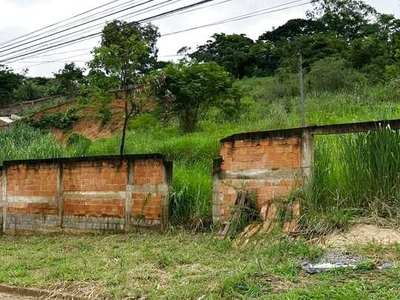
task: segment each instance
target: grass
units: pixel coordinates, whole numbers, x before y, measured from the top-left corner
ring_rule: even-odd
[[[400,274],[399,270],[342,270],[310,276],[300,270],[299,262],[318,258],[323,252],[322,248],[276,235],[263,236],[260,244],[234,249],[230,241],[216,239],[210,231],[203,234],[174,230],[164,235],[156,233],[147,234],[70,236],[66,235],[23,237],[0,236],[0,283],[37,287],[84,296],[91,296],[106,299],[133,299],[143,297],[154,299],[352,299],[363,297],[367,299],[400,299],[398,285]],[[292,90],[286,91],[283,84],[271,89],[273,79],[245,79],[240,84],[245,94],[242,114],[233,121],[223,120],[218,110],[214,110],[201,124],[198,132],[183,136],[174,125],[163,127],[147,116],[145,121],[137,119],[131,126],[127,136],[126,153],[161,153],[174,162],[172,205],[174,223],[189,224],[193,228],[207,226],[211,215],[212,173],[212,159],[219,155],[219,139],[238,132],[297,127],[300,123],[300,110],[297,97],[290,96]],[[302,220],[309,237],[327,233],[336,228],[346,227],[354,217],[373,216],[398,219],[400,159],[400,133],[382,130],[376,133],[321,138],[317,140],[314,182],[302,195],[304,216]],[[382,87],[363,87],[354,92],[328,93],[307,93],[307,119],[309,124],[323,124],[400,118],[398,95]],[[71,136],[66,147],[58,145],[50,134],[21,125],[0,131],[0,166],[4,160],[55,157],[118,154],[120,136],[92,142],[78,135]],[[367,245],[350,249],[354,255],[358,253],[375,261],[399,262],[400,246]]]
[[[397,299],[400,295],[397,285],[400,279],[400,273],[396,270],[383,271],[363,269],[351,271],[343,270],[310,276],[300,270],[299,263],[305,260],[315,260],[323,253],[323,249],[276,235],[264,236],[258,245],[251,245],[241,248],[233,248],[230,241],[217,239],[212,233],[201,234],[184,231],[172,231],[163,235],[156,233],[145,234],[74,236],[65,235],[24,237],[0,236],[0,282],[6,284],[44,288],[82,296],[92,296],[107,299],[129,299],[143,297],[147,299],[225,299],[351,299],[357,297],[364,297],[368,299]],[[383,259],[395,262],[400,259],[400,249],[399,245],[389,246],[367,246],[352,249],[353,253],[360,253],[377,261]]]
[[[180,223],[196,220],[201,222],[211,217],[212,160],[219,156],[219,140],[234,133],[241,132],[296,127],[300,125],[300,110],[298,97],[293,95],[293,84],[286,85],[269,78],[254,78],[243,80],[237,83],[244,94],[243,100],[242,113],[228,121],[218,109],[212,110],[207,119],[202,121],[199,130],[193,134],[184,135],[178,130],[176,124],[164,127],[159,124],[156,118],[147,114],[131,122],[126,141],[126,153],[161,153],[174,162],[173,191],[174,220]],[[363,149],[362,137],[358,142],[338,142],[330,138],[325,138],[317,144],[317,173],[323,175],[312,190],[313,196],[307,195],[306,203],[315,204],[314,213],[307,216],[319,222],[324,219],[321,215],[327,215],[331,221],[317,225],[323,227],[322,232],[330,230],[336,226],[343,227],[354,214],[352,208],[365,209],[364,203],[367,196],[360,196],[360,190],[371,186],[367,182],[378,177],[374,172],[379,170],[370,170],[368,177],[360,177],[364,182],[355,182],[356,178],[335,163],[339,157],[349,156],[349,164],[358,155],[362,156],[366,153],[358,153],[356,149]],[[328,93],[324,92],[307,92],[307,120],[309,124],[329,124],[372,120],[400,118],[399,104],[395,94],[383,85],[373,87],[359,87],[351,92]],[[41,131],[33,131],[25,126],[0,132],[0,163],[6,159],[119,154],[120,136],[91,142],[76,135],[66,147],[59,146],[51,136]],[[391,152],[397,153],[393,143],[392,150],[386,149],[378,155],[382,164]],[[346,209],[340,208],[343,201],[349,203],[356,196],[357,205],[345,205]],[[344,154],[344,149],[337,149],[333,154],[330,148],[336,149],[339,144],[348,148]],[[324,211],[317,209],[321,203],[327,204]],[[372,159],[375,149],[370,149],[370,163],[374,163]],[[380,195],[370,193],[368,200]],[[326,175],[324,170],[329,170],[329,179]],[[350,165],[347,170],[357,170]],[[354,174],[360,173],[358,169]]]
[[[63,156],[65,153],[65,149],[56,143],[55,139],[51,134],[35,129],[23,124],[17,124],[6,129],[0,131],[0,167],[4,160],[24,159],[45,158],[50,158]]]
[[[400,211],[400,193],[398,187],[400,183],[400,132],[388,129],[383,129],[373,132],[318,138],[316,145],[313,183],[307,187],[303,196],[303,208],[305,215],[304,220],[307,226],[311,230],[310,235],[319,235],[331,232],[333,229],[346,227],[350,220],[357,217],[372,217],[378,219],[384,219],[397,224]]]

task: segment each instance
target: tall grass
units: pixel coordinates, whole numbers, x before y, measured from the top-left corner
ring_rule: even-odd
[[[238,132],[287,128],[300,126],[300,107],[298,97],[292,93],[293,85],[271,78],[252,78],[237,82],[244,94],[242,112],[234,118],[223,119],[221,113],[214,111],[200,123],[200,131],[184,136],[175,126],[163,127],[157,123],[155,118],[149,116],[133,121],[127,136],[125,154],[160,153],[174,162],[173,186],[172,197],[173,219],[179,222],[185,222],[189,220],[206,219],[211,216],[212,181],[212,159],[219,155],[219,139]],[[391,163],[398,164],[393,157],[397,158],[394,142],[389,140],[398,133],[390,133],[389,137],[376,137],[372,133],[368,135],[358,135],[323,138],[317,142],[315,181],[304,198],[307,217],[320,222],[320,226],[344,226],[350,217],[366,210],[378,210],[378,215],[393,214],[382,206],[376,207],[378,202],[370,199],[385,199],[378,203],[397,205],[396,197],[387,193],[394,178],[394,173],[388,177],[383,173],[390,171],[385,158],[391,157]],[[309,124],[325,124],[396,118],[400,118],[399,105],[385,88],[378,87],[361,87],[354,92],[327,93],[322,91],[307,93],[307,119]],[[92,142],[81,136],[72,134],[65,147],[58,145],[53,137],[48,133],[18,124],[0,132],[0,164],[7,159],[25,159],[36,158],[104,155],[119,154],[120,136],[105,138]],[[382,188],[382,192],[372,188],[370,182],[377,182]],[[364,175],[360,178],[353,178],[352,171]],[[392,143],[390,150],[382,147],[388,143]],[[374,157],[375,153],[379,153],[381,161]],[[361,162],[355,160],[358,156],[363,158]],[[375,167],[365,167],[367,162]],[[381,141],[372,143],[375,138]],[[322,221],[329,218],[329,222]]]
[[[324,233],[332,229],[345,226],[352,217],[360,216],[396,219],[400,214],[400,132],[386,128],[374,132],[354,134],[331,137],[323,137],[317,140],[316,147],[313,182],[309,185],[304,198],[304,206],[307,221],[316,234]]]
[[[161,153],[169,160],[173,161],[173,175],[171,205],[172,215],[173,222],[184,223],[193,220],[199,221],[211,218],[212,180],[212,160],[219,155],[219,139],[223,137],[224,133],[216,132],[196,133],[182,136],[178,130],[173,128],[154,128],[152,129],[140,130],[128,132],[126,144],[126,153],[132,154],[147,153]],[[91,144],[87,149],[84,155],[117,154],[119,149],[120,137],[115,137],[110,139],[100,140]]]
[[[23,124],[16,124],[0,131],[0,165],[2,165],[4,160],[24,159],[28,159],[51,158],[64,156],[66,154],[62,146],[58,145],[52,135],[50,134]]]

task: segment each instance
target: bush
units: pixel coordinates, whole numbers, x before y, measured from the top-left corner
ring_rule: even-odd
[[[329,57],[324,59],[320,60],[313,64],[309,74],[306,76],[307,80],[307,85],[309,89],[319,92],[326,91],[332,92],[343,91],[353,91],[358,86],[363,85],[368,81],[364,75],[357,71],[348,67],[343,59],[338,59],[333,57]]]
[[[400,99],[400,77],[393,79],[388,83],[387,88],[388,94],[389,94],[392,101],[399,101]]]
[[[148,129],[154,128],[158,126],[159,122],[157,118],[151,114],[147,113],[138,116],[133,119],[130,119],[128,125],[128,130]]]
[[[86,155],[86,153],[91,144],[91,140],[78,133],[74,132],[68,136],[66,143],[66,148],[68,156],[74,157],[78,156],[82,156]]]
[[[51,114],[43,115],[39,120],[31,119],[27,120],[27,124],[35,128],[42,129],[56,128],[59,129],[67,129],[71,128],[72,124],[80,118],[77,115],[77,108],[71,107],[63,114],[62,112],[58,112]]]
[[[98,115],[101,121],[101,126],[103,127],[108,124],[111,119],[112,115],[112,112],[108,105],[102,105],[98,112]]]

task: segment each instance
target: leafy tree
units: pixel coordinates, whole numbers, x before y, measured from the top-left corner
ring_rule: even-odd
[[[327,91],[336,92],[342,90],[350,90],[354,89],[358,85],[365,84],[366,80],[365,76],[348,66],[345,60],[334,57],[330,57],[320,60],[313,64],[310,72],[307,77],[307,82],[310,88],[319,91]]]
[[[284,24],[275,29],[266,32],[259,37],[259,41],[266,41],[275,43],[280,41],[284,41],[286,42],[291,39],[302,36],[310,36],[315,34],[324,33],[328,32],[325,26],[320,20],[304,19],[291,19]]]
[[[156,27],[150,24],[141,25],[135,22],[126,22],[116,20],[107,24],[104,28],[102,34],[101,45],[93,49],[94,58],[89,64],[93,74],[104,74],[102,81],[108,80],[107,85],[124,90],[125,104],[125,116],[122,134],[122,139],[120,149],[121,156],[124,151],[125,139],[128,119],[138,115],[143,109],[145,105],[145,100],[139,100],[138,94],[128,92],[139,85],[144,83],[145,76],[153,69],[157,59],[157,50],[156,46],[157,38],[160,36]]]
[[[0,65],[0,105],[6,105],[12,102],[13,100],[13,92],[22,84],[22,80],[21,76],[14,73],[13,73],[12,69],[9,68],[3,65]]]
[[[248,38],[245,34],[237,34],[227,35],[223,33],[221,34],[214,34],[211,40],[208,40],[206,44],[199,46],[196,51],[189,55],[190,57],[201,62],[209,62],[213,61],[217,63],[237,78],[242,78],[246,76],[252,76],[253,72],[253,63],[250,54],[250,50],[254,43],[252,39]]]
[[[74,62],[70,62],[72,63],[66,63],[63,69],[60,69],[59,72],[54,74],[55,78],[59,81],[61,90],[61,92],[66,94],[69,96],[74,96],[77,92],[78,88],[78,84],[84,77],[83,73],[84,69],[77,67]]]
[[[42,95],[40,89],[36,83],[32,80],[28,79],[24,79],[18,89],[14,91],[14,97],[20,101],[24,101],[33,100],[41,98]]]
[[[162,71],[165,78],[165,87],[168,93],[171,93],[172,97],[167,97],[170,101],[172,113],[179,118],[181,127],[185,133],[193,132],[196,128],[199,120],[201,120],[212,107],[223,106],[225,102],[233,98],[238,99],[237,94],[232,93],[232,85],[233,81],[230,76],[231,75],[215,62],[203,63],[199,63],[195,62],[182,62],[178,64],[168,66]]]
[[[374,26],[371,24],[377,19],[378,15],[377,11],[363,1],[359,0],[313,0],[314,10],[308,13],[308,16],[314,19],[317,19],[325,25],[329,31],[334,32],[349,41],[359,38],[365,37],[369,35],[374,31]]]
[[[289,42],[282,43],[278,43],[280,54],[280,62],[279,66],[285,68],[289,69],[293,72],[297,72],[298,64],[298,53],[300,52],[303,57],[303,67],[308,71],[312,64],[327,57],[333,56],[345,58],[348,56],[348,47],[345,41],[333,34],[315,34],[310,36],[300,36],[295,38]]]
[[[277,48],[274,43],[266,41],[256,41],[250,49],[249,54],[253,67],[252,75],[257,77],[274,75],[275,70],[279,67],[280,54]]]

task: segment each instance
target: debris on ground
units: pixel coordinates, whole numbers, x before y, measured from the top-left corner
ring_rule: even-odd
[[[390,269],[397,268],[397,266],[391,263],[386,262],[379,265],[376,265],[374,261],[360,256],[350,254],[343,249],[336,249],[326,253],[319,261],[315,263],[305,262],[301,263],[301,268],[309,274],[313,274],[325,272],[340,268],[354,269],[361,268],[366,268],[382,270],[386,270]]]
[[[236,199],[234,206],[239,207],[239,209],[235,209],[231,211],[231,213],[230,217],[228,221],[223,223],[218,233],[218,235],[224,238],[228,235],[229,232],[235,232],[238,224],[240,220],[242,213],[242,209],[240,209],[242,207],[245,205],[246,198],[246,194],[244,193],[240,193]]]
[[[387,245],[388,244],[400,243],[400,231],[390,228],[384,228],[376,226],[371,224],[357,223],[344,232],[336,232],[330,235],[328,235],[321,241],[328,246],[339,247],[354,244],[369,244],[367,243],[383,244]]]

